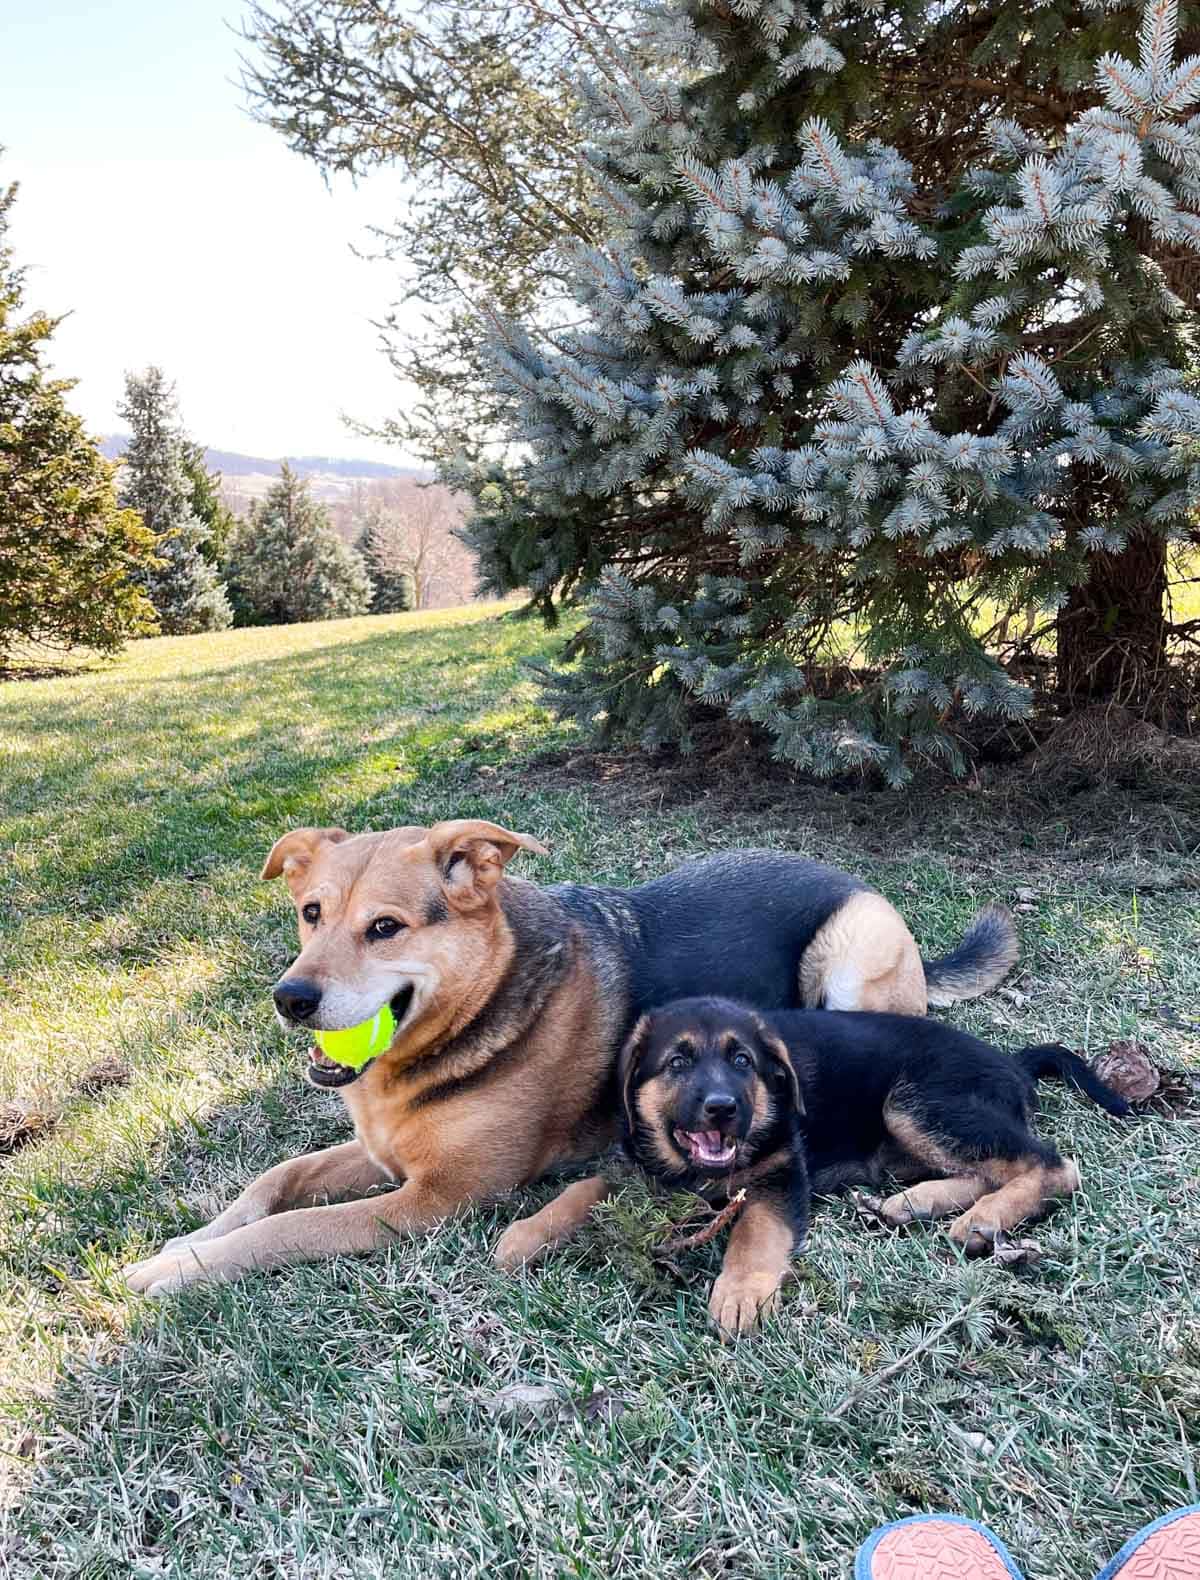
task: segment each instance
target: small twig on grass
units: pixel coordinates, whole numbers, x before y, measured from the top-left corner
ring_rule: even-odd
[[[888,1381],[908,1365],[931,1348],[944,1336],[968,1317],[986,1298],[985,1293],[974,1297],[931,1332],[918,1344],[882,1370],[869,1376],[841,1400],[829,1413],[828,1419],[833,1420],[841,1417],[875,1387]]]
[[[710,1241],[737,1217],[745,1203],[746,1191],[744,1187],[732,1197],[724,1208],[699,1230],[689,1235],[674,1237],[663,1242],[653,1250],[652,1255],[657,1259],[667,1259],[678,1253],[698,1247]]]

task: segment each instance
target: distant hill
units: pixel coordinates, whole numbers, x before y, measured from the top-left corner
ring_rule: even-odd
[[[359,478],[366,479],[393,478],[423,475],[419,469],[366,460],[317,456],[282,457],[301,476]],[[282,461],[209,448],[205,452],[207,468],[228,477],[277,475]],[[121,455],[129,442],[128,435],[104,435],[99,441],[102,454],[111,461]]]

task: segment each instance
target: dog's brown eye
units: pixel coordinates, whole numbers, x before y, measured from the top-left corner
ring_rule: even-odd
[[[753,1062],[745,1051],[739,1049],[732,1052],[729,1056],[729,1062],[734,1069],[743,1070],[749,1068]]]
[[[375,919],[366,929],[366,938],[372,941],[389,939],[397,935],[403,928],[403,924],[395,918],[386,916]]]
[[[690,1056],[678,1052],[672,1056],[668,1062],[668,1069],[674,1073],[680,1073],[686,1071],[690,1066],[692,1062]]]
[[[303,919],[307,924],[315,926],[319,922],[321,911],[319,903],[315,902],[310,902],[302,907],[301,914]]]

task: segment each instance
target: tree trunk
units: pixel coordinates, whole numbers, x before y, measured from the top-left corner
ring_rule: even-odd
[[[1073,708],[1110,700],[1135,709],[1147,707],[1159,691],[1166,671],[1167,631],[1164,603],[1166,587],[1166,540],[1151,532],[1133,533],[1120,553],[1095,553],[1089,557],[1089,580],[1073,589],[1057,620],[1057,687]]]

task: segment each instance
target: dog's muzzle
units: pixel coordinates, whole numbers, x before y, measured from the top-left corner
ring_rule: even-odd
[[[305,1073],[309,1083],[322,1090],[336,1090],[347,1086],[357,1080],[377,1061],[373,1058],[356,1068],[338,1063],[330,1059],[314,1045],[310,1049],[310,1059]],[[414,986],[410,983],[400,990],[389,1003],[398,1028],[401,1024],[411,1005],[414,994]]]

